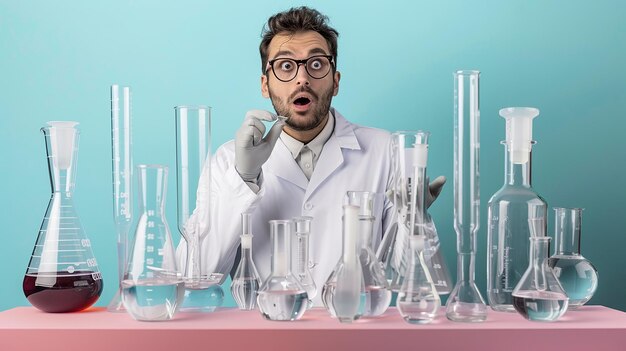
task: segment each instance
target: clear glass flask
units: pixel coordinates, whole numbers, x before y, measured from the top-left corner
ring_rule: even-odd
[[[549,322],[558,320],[566,311],[568,306],[568,297],[556,276],[548,264],[549,246],[550,238],[545,236],[545,218],[532,218],[528,220],[531,230],[530,245],[529,266],[515,288],[512,294],[513,305],[515,310],[528,320]]]
[[[373,212],[375,198],[374,193],[363,191],[347,191],[348,204],[359,207],[358,217],[359,223],[358,231],[360,244],[359,257],[362,271],[365,290],[365,305],[363,313],[363,317],[380,316],[388,309],[392,297],[392,293],[380,262],[372,249],[373,228],[375,219]]]
[[[33,306],[45,312],[74,312],[88,308],[97,301],[103,290],[103,283],[96,259],[93,254],[90,241],[87,237],[76,211],[73,199],[75,184],[76,169],[79,135],[76,121],[53,121],[41,130],[45,138],[48,167],[52,193],[23,281],[23,290],[26,297]]]
[[[396,209],[396,223],[389,226],[378,249],[377,255],[382,263],[388,281],[392,290],[396,292],[400,289],[404,275],[407,271],[411,254],[409,241],[411,235],[415,234],[416,227],[419,223],[424,232],[426,242],[425,257],[427,265],[439,294],[446,294],[450,292],[452,285],[452,280],[444,258],[435,224],[426,207],[421,204],[413,204],[419,191],[427,191],[426,165],[418,166],[415,157],[417,153],[428,148],[429,133],[422,131],[400,131],[392,134],[392,157],[393,179],[391,195]]]
[[[410,238],[411,252],[411,261],[407,275],[405,277],[396,302],[398,310],[405,321],[412,324],[425,324],[431,322],[436,316],[441,306],[441,301],[424,260],[425,237],[422,235],[415,235]]]
[[[176,133],[177,197],[177,217],[178,229],[186,243],[186,260],[184,268],[185,298],[180,310],[186,312],[212,312],[223,303],[224,295],[222,287],[218,285],[224,275],[201,271],[201,243],[210,230],[210,216],[209,211],[194,211],[199,190],[210,194],[210,180],[199,189],[200,178],[210,179],[211,139],[210,128],[210,106],[175,106]]]
[[[267,279],[264,280],[258,293],[257,301],[261,314],[265,319],[277,321],[288,321],[300,319],[306,310],[308,305],[308,297],[306,292],[298,280],[292,273],[290,268],[291,254],[291,239],[293,228],[293,222],[290,220],[270,220],[270,232],[272,249],[271,266],[271,272]]]
[[[131,110],[131,88],[127,86],[111,85],[111,130],[112,152],[112,167],[114,219],[117,238],[118,266],[118,290],[107,307],[108,312],[125,312],[121,297],[121,283],[126,262],[129,232],[131,227],[133,206],[132,196],[133,162],[132,157]]]
[[[129,251],[128,261],[122,283],[122,299],[125,309],[134,319],[142,321],[159,321],[172,319],[183,300],[185,290],[182,278],[177,269],[174,247],[165,214],[165,208],[167,184],[167,167],[160,165],[138,165],[137,170],[139,178],[139,191],[140,207],[132,244]]]
[[[535,143],[532,139],[532,120],[540,114],[538,109],[523,107],[512,107],[500,109],[500,115],[506,119],[506,141],[502,142],[505,147],[505,174],[504,185],[491,198],[488,205],[487,268],[487,296],[491,308],[497,311],[514,311],[511,293],[526,270],[529,263],[528,259],[530,230],[528,224],[528,218],[547,218],[547,205],[545,201],[531,186],[531,147]]]
[[[311,223],[314,217],[304,216],[292,218],[295,226],[295,245],[292,251],[292,269],[293,273],[299,281],[303,288],[306,290],[309,301],[309,307],[310,309],[313,305],[312,299],[317,295],[317,288],[313,279],[310,269],[313,266],[309,260],[309,237],[311,230]]]
[[[231,293],[240,310],[252,310],[256,308],[257,296],[261,282],[259,274],[252,258],[252,244],[251,217],[251,213],[241,213],[242,223],[241,248],[241,258],[238,266],[232,279],[231,286]]]
[[[457,281],[446,303],[446,317],[450,320],[458,322],[481,322],[487,319],[487,308],[475,282],[475,269],[476,237],[480,223],[480,188],[479,176],[480,132],[479,87],[479,71],[456,71],[454,75],[454,186],[454,226],[457,236]]]
[[[580,244],[582,221],[582,208],[554,208],[555,212],[555,253],[548,259],[548,264],[553,270],[555,275],[559,280],[569,298],[568,310],[576,309],[586,303],[593,297],[598,285],[598,274],[596,269],[589,260],[580,254]]]

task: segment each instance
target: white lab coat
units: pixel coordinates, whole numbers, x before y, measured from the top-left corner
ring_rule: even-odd
[[[324,146],[309,182],[283,142],[278,140],[267,162],[263,165],[260,191],[256,195],[244,182],[235,169],[235,152],[234,141],[227,142],[218,149],[211,161],[211,206],[210,229],[202,244],[202,273],[218,272],[227,275],[231,270],[240,241],[241,227],[240,213],[252,211],[253,258],[263,281],[270,273],[271,249],[269,219],[290,219],[296,216],[312,216],[310,243],[310,261],[316,265],[310,270],[319,292],[314,300],[315,305],[321,305],[321,288],[340,258],[342,250],[342,207],[347,190],[376,192],[374,213],[376,219],[372,241],[375,249],[380,242],[383,233],[392,220],[392,205],[384,195],[391,182],[390,135],[387,131],[355,125],[349,122],[335,110],[331,109],[335,119],[335,126],[332,134]],[[207,228],[207,190],[201,184],[207,184],[207,172],[203,172],[195,211],[190,220],[201,228]],[[183,239],[178,249],[179,265],[183,270],[186,254],[186,244]]]

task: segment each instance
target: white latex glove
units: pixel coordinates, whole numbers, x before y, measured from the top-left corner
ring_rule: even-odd
[[[246,113],[244,121],[236,134],[235,141],[235,163],[236,169],[244,181],[253,182],[257,179],[261,172],[262,165],[267,161],[280,134],[285,123],[285,119],[267,111],[261,110],[251,110]],[[261,120],[268,121],[277,121],[271,128],[267,135],[263,138],[266,129]]]
[[[437,198],[441,192],[446,181],[447,180],[445,176],[439,176],[429,183],[428,189],[428,193],[426,195],[426,206],[428,209]],[[386,197],[399,209],[408,205],[402,200],[401,194],[397,193],[393,190],[388,190],[386,193]]]

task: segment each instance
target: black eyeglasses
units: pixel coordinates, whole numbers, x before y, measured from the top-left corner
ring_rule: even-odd
[[[283,82],[288,82],[294,79],[298,73],[300,65],[304,65],[305,69],[309,76],[315,79],[322,79],[329,73],[334,64],[333,59],[331,55],[317,55],[301,60],[297,60],[289,58],[278,58],[268,61],[268,69],[271,68],[276,78]]]

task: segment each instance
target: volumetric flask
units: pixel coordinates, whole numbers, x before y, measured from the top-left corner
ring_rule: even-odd
[[[293,218],[295,229],[294,239],[295,239],[294,247],[292,251],[292,271],[300,283],[307,293],[309,301],[309,309],[313,305],[312,300],[317,294],[317,288],[313,279],[310,269],[313,265],[309,262],[309,237],[311,230],[311,223],[314,217],[304,216],[303,216]]]
[[[107,307],[109,312],[125,312],[121,299],[121,284],[127,256],[128,236],[132,220],[132,176],[133,172],[131,126],[131,94],[130,87],[115,85],[111,85],[111,130],[112,152],[112,168],[114,219],[116,229],[118,256],[118,290],[114,297]]]
[[[568,297],[556,276],[548,264],[548,254],[550,238],[545,236],[545,218],[532,218],[528,220],[531,228],[529,264],[527,269],[512,293],[512,298],[514,309],[524,317],[529,320],[534,321],[554,321],[558,319],[566,312],[568,304]]]
[[[270,232],[272,249],[271,266],[271,272],[269,276],[263,283],[258,293],[257,301],[261,314],[265,319],[277,321],[288,321],[300,319],[306,310],[308,305],[308,298],[307,293],[297,279],[292,273],[290,268],[291,254],[291,239],[293,223],[291,220],[273,220],[268,222],[270,223]]]
[[[261,283],[259,274],[252,258],[252,242],[253,236],[251,230],[251,213],[242,213],[241,217],[242,219],[241,252],[241,258],[238,266],[232,279],[231,288],[231,293],[240,310],[253,310],[256,306],[257,294]]]
[[[23,290],[29,302],[38,309],[47,312],[75,312],[87,308],[96,302],[103,289],[103,281],[91,248],[91,244],[85,233],[74,206],[73,197],[79,136],[77,122],[67,121],[48,122],[48,126],[41,129],[45,138],[48,166],[52,193],[23,282]]]
[[[554,208],[555,212],[555,254],[550,257],[548,263],[556,275],[569,298],[568,310],[576,309],[586,303],[593,297],[598,285],[598,275],[597,271],[590,261],[580,254],[580,242],[582,222],[582,208]]]
[[[177,269],[174,248],[168,224],[165,215],[165,207],[167,183],[167,167],[160,165],[138,165],[140,209],[134,234],[134,240],[129,252],[128,263],[126,267],[122,284],[122,300],[127,311],[134,319],[142,321],[158,321],[172,319],[184,297],[184,290],[183,282]]]

